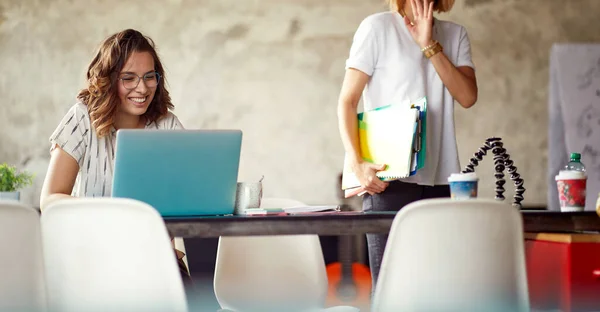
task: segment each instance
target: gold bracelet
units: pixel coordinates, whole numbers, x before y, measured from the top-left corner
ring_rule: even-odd
[[[437,41],[434,41],[434,43],[422,49],[422,51],[427,58],[428,59],[429,59],[435,55],[440,52],[443,52],[443,48],[441,44]]]
[[[434,46],[439,43],[438,41],[434,40],[433,41],[430,45],[426,46],[421,49],[421,52],[425,52],[426,50],[430,49]]]

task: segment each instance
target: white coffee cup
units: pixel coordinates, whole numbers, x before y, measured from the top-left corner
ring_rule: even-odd
[[[560,207],[562,212],[571,212],[584,211],[586,198],[587,176],[584,172],[569,170],[561,170],[555,178],[557,185]]]
[[[262,182],[238,182],[237,184],[236,197],[234,209],[234,214],[239,215],[244,214],[247,208],[259,208],[261,203],[262,195]]]
[[[477,198],[478,188],[478,178],[475,172],[471,172],[467,173],[453,173],[448,179],[449,184],[451,193],[451,198],[456,199],[468,199]]]

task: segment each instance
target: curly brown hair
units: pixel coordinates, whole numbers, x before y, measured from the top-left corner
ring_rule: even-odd
[[[87,74],[87,87],[80,91],[77,98],[87,106],[91,121],[99,137],[106,136],[113,125],[115,113],[120,102],[118,95],[118,76],[131,54],[135,52],[147,52],[151,54],[154,60],[155,68],[161,78],[153,99],[147,110],[142,116],[149,122],[155,122],[165,116],[169,110],[174,108],[169,93],[165,87],[166,81],[164,69],[155,49],[155,45],[152,39],[133,29],[128,29],[112,35],[103,41],[96,55],[88,67]]]

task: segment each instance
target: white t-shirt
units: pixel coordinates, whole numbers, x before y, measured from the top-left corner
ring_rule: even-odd
[[[396,12],[384,12],[371,15],[362,21],[354,36],[353,42],[345,68],[353,68],[368,74],[370,78],[363,92],[362,97],[365,111],[387,105],[407,103],[427,96],[428,112],[427,119],[426,160],[424,168],[415,175],[401,181],[426,185],[446,185],[449,174],[460,172],[455,134],[454,117],[454,99],[442,82],[433,65],[424,55],[406,27],[402,16]],[[467,66],[474,68],[471,58],[470,43],[465,28],[454,23],[435,19],[433,29],[433,39],[439,41],[444,49],[444,53],[456,67]]]
[[[51,136],[51,151],[57,145],[74,158],[79,163],[79,170],[72,194],[76,197],[107,197],[111,196],[116,137],[116,130],[112,128],[110,134],[100,139],[91,124],[86,104],[78,103],[71,107]],[[184,129],[175,115],[170,112],[166,116],[158,121],[146,124],[145,129]]]

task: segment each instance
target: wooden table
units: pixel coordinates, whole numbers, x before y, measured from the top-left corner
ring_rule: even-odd
[[[315,234],[325,236],[351,235],[367,233],[389,233],[396,212],[344,212],[302,215],[248,216],[209,216],[180,218],[168,217],[164,218],[168,229],[173,236],[187,238],[195,238],[229,236],[271,235],[310,234]],[[600,231],[600,218],[594,211],[566,213],[537,210],[523,210],[522,213],[525,232],[567,232]]]

